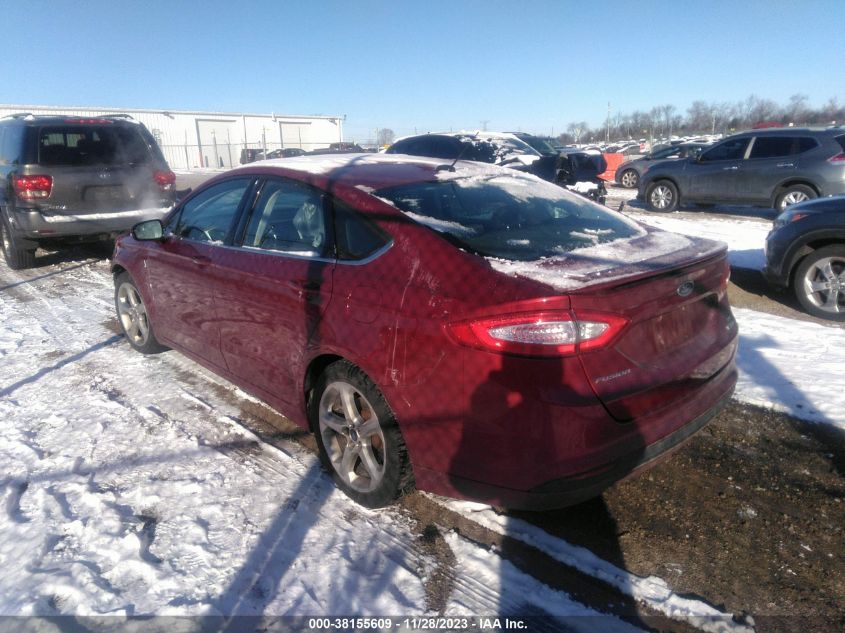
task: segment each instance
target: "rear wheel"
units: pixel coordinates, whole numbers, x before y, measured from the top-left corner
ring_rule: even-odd
[[[635,188],[638,186],[639,178],[638,174],[635,170],[631,169],[627,169],[620,175],[619,180],[620,184],[624,187],[629,188]]]
[[[788,206],[816,198],[817,194],[811,187],[804,185],[793,185],[784,189],[776,198],[775,207],[777,211],[781,212],[785,210]]]
[[[316,435],[321,460],[324,466],[332,475],[337,486],[356,502],[371,508],[387,506],[413,487],[413,476],[404,441],[394,416],[377,386],[358,368],[346,361],[338,361],[327,367],[317,382],[315,391],[309,403],[309,417]]]
[[[155,336],[143,298],[134,281],[127,272],[123,272],[115,277],[115,305],[119,322],[126,338],[132,347],[141,353],[148,354],[157,353],[168,349],[159,343]]]
[[[15,234],[5,213],[3,211],[0,215],[0,247],[7,265],[13,270],[17,270],[34,267],[36,262],[35,253],[37,249],[24,243]]]
[[[806,256],[796,270],[793,282],[793,288],[798,300],[808,313],[821,318],[845,322],[845,245],[834,245],[818,249]]]
[[[646,200],[650,209],[654,211],[663,212],[670,212],[675,210],[678,205],[678,191],[676,186],[671,182],[667,180],[663,180],[652,183],[648,188],[646,194]]]

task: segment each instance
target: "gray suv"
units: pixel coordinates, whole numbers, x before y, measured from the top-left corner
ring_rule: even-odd
[[[772,207],[780,211],[792,204],[813,198],[845,193],[845,127],[823,129],[782,128],[750,131],[731,136],[701,153],[697,158],[654,164],[642,175],[638,188],[638,199],[646,202],[650,210],[667,212],[676,209],[680,201],[703,205],[726,203]]]
[[[173,204],[175,179],[153,137],[143,125],[126,116],[84,118],[63,116],[37,116],[23,113],[0,118],[0,243],[6,263],[12,270],[35,266],[35,253],[38,246],[57,247],[72,242],[112,239],[140,221],[162,217]]]

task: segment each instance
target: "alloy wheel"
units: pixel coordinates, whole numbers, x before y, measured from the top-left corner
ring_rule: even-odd
[[[789,206],[811,199],[808,195],[802,191],[791,191],[782,198],[780,211],[782,211]]]
[[[808,301],[822,311],[833,314],[839,314],[845,311],[845,260],[837,257],[825,257],[813,263],[804,274],[802,281],[803,290]]]
[[[128,338],[137,346],[142,346],[148,341],[150,330],[146,308],[136,287],[132,283],[125,282],[118,288],[117,299],[117,308],[121,324]]]
[[[672,205],[674,196],[673,192],[667,185],[656,185],[651,193],[650,202],[655,208],[660,210],[669,208]]]
[[[385,438],[375,409],[362,393],[349,383],[339,381],[328,384],[320,400],[318,421],[322,442],[333,468],[346,485],[359,492],[369,492],[375,490],[384,478],[386,466],[385,453]]]

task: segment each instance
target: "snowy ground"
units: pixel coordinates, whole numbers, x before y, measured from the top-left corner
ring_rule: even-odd
[[[111,281],[106,261],[61,262],[20,276],[0,269],[0,495],[4,511],[0,516],[0,615],[19,614],[431,614],[426,587],[437,563],[421,545],[411,517],[397,510],[366,511],[336,491],[311,453],[294,441],[269,445],[242,427],[244,394],[172,351],[152,358],[135,354],[114,331]],[[830,381],[845,361],[845,330],[737,309],[741,335],[737,399],[782,410],[797,417],[845,428],[845,394]],[[565,615],[597,613],[519,571],[497,554],[449,532],[445,538],[456,560],[445,613],[501,614],[526,612]],[[728,622],[705,620],[718,612],[704,603],[676,596],[660,578],[638,578],[531,527],[510,524],[512,535],[610,584],[667,615],[706,618],[695,622],[707,630],[724,630]],[[768,222],[704,218],[697,223],[662,215],[655,223],[666,228],[727,239],[734,265],[757,267]],[[460,504],[452,508],[493,530],[504,529],[490,510]],[[630,626],[608,618],[602,628],[621,630]]]

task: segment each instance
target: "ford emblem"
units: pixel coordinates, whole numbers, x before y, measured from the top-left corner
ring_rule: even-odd
[[[691,281],[686,281],[680,285],[677,289],[677,294],[682,297],[687,297],[693,292],[694,288],[694,283]]]

